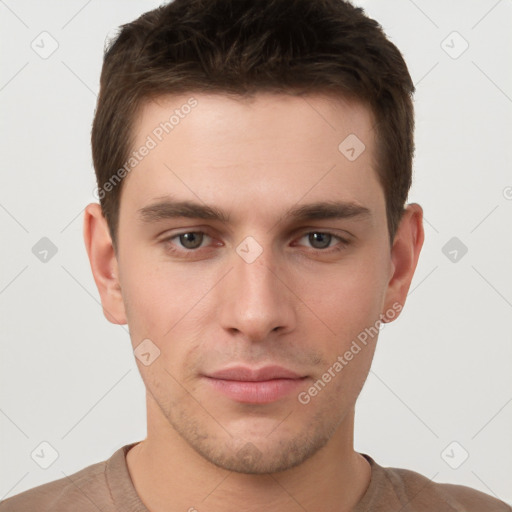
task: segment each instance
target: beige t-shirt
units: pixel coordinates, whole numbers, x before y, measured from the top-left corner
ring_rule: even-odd
[[[149,512],[137,494],[131,479],[126,462],[126,454],[136,443],[132,443],[117,450],[108,460],[91,465],[67,477],[38,486],[0,502],[0,512]],[[369,486],[353,512],[512,512],[512,507],[501,501],[488,495],[464,486],[431,482],[428,478],[409,470],[385,467],[381,467],[368,455],[362,454],[371,464],[371,480]]]

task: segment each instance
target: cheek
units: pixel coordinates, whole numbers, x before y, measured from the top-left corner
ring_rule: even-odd
[[[176,266],[161,264],[148,264],[135,257],[125,262],[122,274],[125,278],[121,283],[132,343],[134,350],[144,339],[149,339],[160,350],[159,361],[171,372],[183,363],[184,352],[194,352],[195,348],[191,340],[200,339],[200,330],[204,322],[206,301],[202,300],[211,286],[206,280],[195,280]]]
[[[367,327],[374,324],[379,317],[384,300],[386,287],[386,275],[384,270],[385,262],[380,264],[373,263],[371,258],[365,259],[363,255],[359,255],[335,268],[328,269],[323,273],[317,272],[313,275],[304,275],[297,281],[299,288],[298,294],[310,311],[308,317],[313,312],[324,324],[330,333],[343,343],[349,342],[351,338]]]
[[[179,317],[181,312],[193,298],[194,290],[190,285],[190,276],[186,278],[183,271],[169,263],[156,262],[149,257],[150,251],[125,250],[126,257],[120,266],[121,285],[124,299],[128,306],[133,321],[137,323],[148,319],[147,324],[151,325],[153,330],[162,322],[171,323],[174,317]]]
[[[128,321],[130,328],[140,332],[149,330],[151,325],[154,332],[158,324],[154,322],[161,317],[161,310],[167,302],[167,297],[168,291],[165,283],[150,272],[147,272],[145,266],[136,266],[129,265],[124,269],[126,278],[122,280],[121,284],[123,297],[127,311]]]

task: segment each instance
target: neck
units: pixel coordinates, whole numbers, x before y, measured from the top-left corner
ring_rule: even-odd
[[[360,501],[370,483],[371,469],[367,460],[353,449],[354,408],[342,421],[328,443],[311,457],[298,466],[278,473],[253,475],[233,472],[219,468],[199,455],[167,422],[159,411],[148,409],[148,437],[133,447],[127,454],[127,466],[137,493],[150,512],[198,511],[223,512],[231,510],[264,510],[270,512],[280,512],[321,509],[327,512],[349,511]]]

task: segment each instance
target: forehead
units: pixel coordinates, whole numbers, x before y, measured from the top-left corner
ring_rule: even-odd
[[[143,102],[133,123],[133,130],[135,145],[142,143],[145,136],[150,135],[159,141],[172,133],[174,136],[195,134],[208,133],[211,137],[214,130],[218,138],[227,136],[237,142],[246,135],[254,142],[254,136],[258,134],[267,147],[275,134],[281,142],[286,136],[316,138],[332,135],[335,141],[344,134],[354,133],[372,143],[374,119],[370,108],[358,101],[333,94],[313,94],[298,96],[289,94],[261,92],[251,96],[197,93],[160,96]],[[209,140],[203,140],[202,145],[206,144]]]
[[[339,97],[320,95],[295,96],[271,93],[259,93],[251,98],[241,98],[218,94],[191,94],[158,97],[144,104],[134,122],[132,151],[138,152],[145,147],[150,147],[129,173],[125,186],[127,199],[137,208],[166,193],[185,199],[193,199],[216,205],[220,199],[231,206],[259,205],[263,208],[278,211],[276,206],[283,203],[286,208],[304,198],[311,200],[348,200],[360,203],[383,203],[383,196],[375,170],[374,153],[375,139],[373,118],[369,109],[362,104]]]

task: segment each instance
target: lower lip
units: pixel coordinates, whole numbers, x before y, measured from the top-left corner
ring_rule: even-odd
[[[238,402],[260,404],[273,402],[278,400],[297,390],[303,383],[306,378],[292,379],[275,379],[264,381],[241,381],[225,380],[208,377],[205,377],[215,389],[230,398]]]

